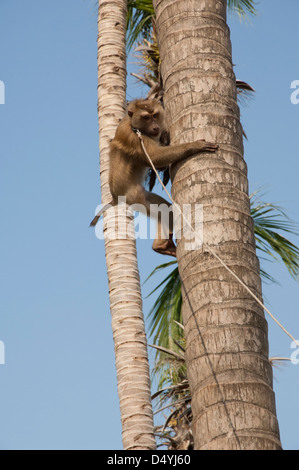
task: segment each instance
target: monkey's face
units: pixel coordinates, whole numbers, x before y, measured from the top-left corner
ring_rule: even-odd
[[[160,132],[159,113],[157,112],[158,113],[151,114],[147,113],[141,114],[140,119],[140,125],[141,123],[140,129],[143,133],[151,137],[156,137],[160,136]]]
[[[140,130],[144,134],[154,138],[159,137],[161,133],[160,118],[159,112],[151,113],[144,111],[141,112],[136,112],[131,115],[131,121],[132,127]]]
[[[129,107],[128,113],[131,119],[131,124],[133,128],[137,128],[144,134],[158,141],[163,130],[163,122],[164,118],[163,114],[163,108],[156,102],[148,100],[137,104],[136,102]]]

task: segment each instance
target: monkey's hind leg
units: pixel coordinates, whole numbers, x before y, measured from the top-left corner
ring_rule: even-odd
[[[176,247],[173,240],[173,213],[171,204],[169,203],[163,198],[155,194],[146,191],[145,194],[147,204],[147,210],[149,215],[153,217],[157,220],[157,227],[156,236],[154,242],[152,246],[153,250],[161,254],[176,257]]]

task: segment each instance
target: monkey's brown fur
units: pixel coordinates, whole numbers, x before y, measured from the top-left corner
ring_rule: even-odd
[[[166,129],[163,107],[155,100],[145,100],[139,99],[130,103],[128,107],[128,114],[119,124],[115,136],[110,145],[110,165],[109,182],[112,198],[111,205],[117,205],[119,196],[126,197],[126,203],[130,205],[135,204],[142,204],[150,216],[150,204],[166,204],[169,208],[170,204],[161,197],[144,189],[143,184],[148,169],[150,165],[135,131],[137,128],[141,131],[146,149],[157,169],[166,167],[175,162],[201,152],[214,152],[218,149],[218,145],[201,140],[190,143],[181,144],[174,146],[160,146],[161,135]],[[176,248],[172,240],[173,228],[173,218],[171,213],[167,238],[163,234],[162,223],[158,215],[157,222],[157,235],[152,248],[159,253],[175,256]],[[110,206],[106,205],[91,222],[92,226],[96,225],[103,212]]]

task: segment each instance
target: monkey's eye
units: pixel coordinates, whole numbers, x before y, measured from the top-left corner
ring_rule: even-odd
[[[156,113],[152,116],[156,119],[160,118],[159,117],[159,113]]]

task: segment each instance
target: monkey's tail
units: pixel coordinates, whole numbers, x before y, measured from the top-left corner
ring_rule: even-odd
[[[103,213],[109,209],[110,207],[115,205],[113,200],[109,203],[105,204],[101,210],[99,211],[91,222],[90,225],[90,227],[92,227],[96,226]]]

